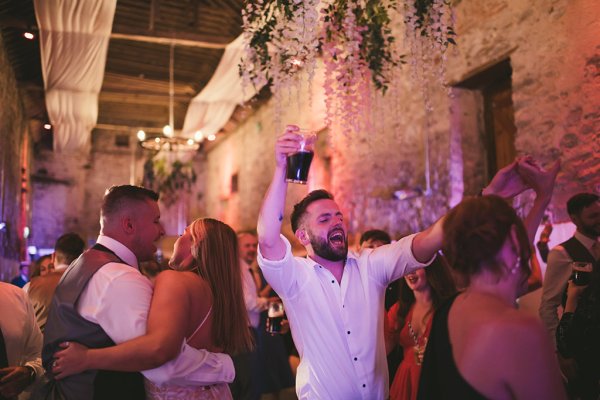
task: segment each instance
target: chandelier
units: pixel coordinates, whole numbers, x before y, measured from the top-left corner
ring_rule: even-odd
[[[176,131],[174,125],[174,52],[175,44],[172,42],[170,46],[169,63],[169,124],[164,126],[162,130],[162,134],[146,135],[146,131],[140,130],[136,133],[142,147],[149,150],[156,151],[181,152],[196,151],[199,149],[202,136],[197,134],[195,138],[185,138],[180,136],[176,136]]]

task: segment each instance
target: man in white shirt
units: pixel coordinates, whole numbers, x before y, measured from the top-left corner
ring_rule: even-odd
[[[0,281],[0,335],[0,364],[0,398],[27,398],[34,382],[43,376],[43,370],[40,356],[42,343],[42,335],[36,323],[34,313],[31,305],[27,299],[27,295],[18,287]]]
[[[323,190],[313,191],[295,206],[291,217],[292,227],[296,237],[306,247],[308,258],[292,257],[290,243],[280,232],[284,212],[286,192],[286,156],[299,150],[302,137],[298,133],[298,127],[289,125],[275,144],[276,167],[273,178],[262,205],[258,223],[259,245],[258,262],[267,280],[282,299],[301,360],[297,373],[296,389],[299,399],[343,400],[362,399],[384,399],[388,397],[388,376],[383,331],[384,293],[389,283],[429,263],[441,247],[443,218],[426,230],[373,250],[366,249],[356,258],[348,255],[347,228],[342,213],[330,194]],[[526,188],[518,174],[516,161],[497,175],[485,192],[510,197]]]
[[[151,259],[158,248],[153,244],[165,233],[159,219],[158,194],[144,188],[127,185],[111,187],[105,195],[101,209],[101,231],[95,246],[87,251],[66,270],[57,288],[48,320],[44,339],[43,360],[47,371],[53,367],[53,356],[61,342],[77,341],[89,347],[103,347],[126,341],[144,334],[152,295],[152,284],[138,271],[138,262]],[[177,358],[156,369],[142,372],[146,377],[156,383],[169,382],[200,386],[220,382],[231,382],[235,373],[229,356],[195,349],[184,343]],[[102,371],[86,371],[56,382],[67,398],[123,399],[132,398],[144,398],[143,383],[138,377],[122,373]]]

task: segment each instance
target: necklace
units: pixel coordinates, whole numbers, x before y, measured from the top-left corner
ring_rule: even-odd
[[[409,332],[415,344],[414,346],[414,353],[416,365],[421,366],[423,362],[424,354],[427,343],[428,338],[425,336],[423,336],[423,344],[421,345],[419,344],[418,337],[414,330],[412,326],[411,321],[408,321]]]

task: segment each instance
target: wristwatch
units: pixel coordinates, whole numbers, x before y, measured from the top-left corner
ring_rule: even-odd
[[[28,365],[23,366],[28,369],[29,373],[29,376],[30,382],[34,382],[36,378],[37,375],[35,370],[32,366]]]

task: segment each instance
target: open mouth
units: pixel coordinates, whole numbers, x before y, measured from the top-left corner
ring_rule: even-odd
[[[336,245],[344,245],[345,243],[345,237],[344,233],[342,229],[334,229],[329,235],[329,240],[331,244]]]

